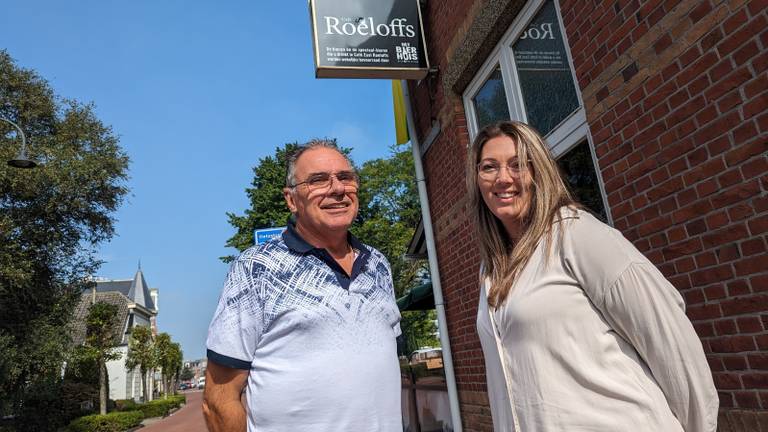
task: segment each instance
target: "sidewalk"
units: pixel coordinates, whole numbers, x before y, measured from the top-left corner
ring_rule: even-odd
[[[186,395],[186,405],[168,417],[147,422],[144,427],[139,430],[142,432],[207,432],[207,430],[202,413],[202,391],[192,391],[183,393]]]

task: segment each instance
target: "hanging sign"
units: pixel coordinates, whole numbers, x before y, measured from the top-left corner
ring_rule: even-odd
[[[316,78],[370,78],[393,79],[420,79],[426,77],[429,67],[418,0],[309,0],[310,13],[315,61]]]

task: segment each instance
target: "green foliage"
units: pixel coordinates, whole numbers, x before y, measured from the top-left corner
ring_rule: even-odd
[[[172,384],[170,383],[179,375],[183,361],[183,354],[179,344],[173,342],[169,334],[165,333],[160,333],[155,340],[155,345],[157,365],[162,368],[162,375],[164,384],[165,394],[167,396]]]
[[[179,379],[182,381],[188,381],[193,379],[194,377],[194,371],[190,368],[186,366],[184,366],[180,374]]]
[[[118,306],[104,302],[96,302],[90,306],[86,320],[86,333],[85,344],[76,351],[95,362],[99,380],[100,396],[99,405],[101,414],[106,414],[107,410],[108,391],[107,387],[108,377],[106,362],[120,358],[120,353],[116,351],[119,341],[116,332]]]
[[[86,335],[85,346],[93,351],[93,357],[106,361],[118,359],[120,355],[113,350],[118,346],[119,341],[115,332],[118,309],[116,305],[104,302],[96,302],[90,306],[86,320]]]
[[[392,268],[396,296],[400,297],[417,284],[427,272],[428,267],[425,260],[409,260],[404,256],[420,219],[421,213],[415,176],[413,157],[410,145],[400,145],[391,147],[392,152],[389,158],[372,160],[364,163],[360,171],[361,185],[359,194],[360,206],[359,221],[352,228],[352,232],[366,243],[380,250],[388,259]],[[407,354],[423,346],[440,346],[439,340],[435,337],[436,327],[434,323],[435,310],[406,312],[402,313],[401,327],[404,338],[405,349]]]
[[[180,407],[184,401],[172,398],[168,398],[166,399],[159,399],[147,402],[138,406],[138,409],[143,413],[145,418],[158,417],[167,416],[172,409]]]
[[[100,242],[110,239],[114,233],[113,213],[118,208],[127,192],[125,185],[129,160],[112,131],[95,116],[93,106],[56,98],[48,83],[33,71],[19,68],[5,51],[0,51],[0,117],[14,121],[25,131],[31,155],[45,164],[32,170],[20,170],[6,166],[4,161],[14,157],[20,143],[11,125],[0,121],[0,193],[0,331],[0,415],[17,414],[32,396],[30,389],[38,384],[53,383],[60,379],[61,368],[70,346],[67,324],[83,290],[91,285],[86,276],[94,273],[99,264],[94,251]]]
[[[167,396],[166,399],[174,401],[175,404],[180,407],[181,405],[186,404],[186,395],[182,394],[178,394],[178,395]]]
[[[133,411],[137,410],[140,404],[136,402],[132,399],[120,399],[115,401],[115,411]]]
[[[99,380],[98,364],[95,358],[89,355],[91,350],[84,346],[78,346],[73,348],[70,355],[67,360],[64,379],[79,383],[88,384],[98,388]]]
[[[226,213],[230,224],[237,230],[234,236],[227,240],[226,246],[242,251],[255,244],[253,234],[255,229],[272,227],[284,225],[290,215],[283,197],[283,190],[285,183],[287,159],[298,147],[299,143],[288,143],[281,147],[276,147],[274,155],[261,158],[258,163],[253,169],[254,177],[250,188],[246,188],[246,192],[250,201],[250,208],[246,209],[244,215],[240,216],[233,213]],[[233,260],[233,256],[221,257],[224,262],[229,262]]]
[[[416,283],[418,278],[426,271],[426,262],[409,260],[404,257],[409,243],[420,220],[420,209],[411,149],[409,145],[391,146],[391,157],[384,159],[377,159],[365,162],[360,170],[361,185],[358,195],[360,206],[358,220],[350,230],[361,240],[379,250],[388,258],[392,269],[396,295],[401,296]]]
[[[122,432],[126,430],[140,425],[144,417],[141,411],[128,411],[126,412],[115,412],[104,415],[92,415],[79,418],[71,422],[68,428],[68,432]]]
[[[137,326],[132,328],[129,343],[129,347],[125,364],[128,369],[132,370],[138,368],[140,371],[141,376],[143,400],[147,400],[146,378],[148,372],[156,366],[157,362],[157,357],[151,330],[149,326]]]
[[[16,417],[6,423],[9,430],[21,432],[27,431],[32,432],[55,431],[62,427],[74,418],[92,413],[93,409],[87,409],[86,406],[91,406],[97,397],[97,391],[95,386],[67,381],[60,382],[50,381],[39,381],[30,385],[23,404],[16,412]]]
[[[129,348],[126,360],[126,367],[129,369],[134,369],[138,367],[147,370],[153,368],[156,364],[156,356],[154,348],[154,342],[150,326],[136,326],[131,329],[131,334],[129,340]]]
[[[437,328],[435,323],[436,317],[436,310],[426,310],[424,311],[406,311],[402,312],[401,328],[404,338],[405,345],[403,348],[403,354],[407,355],[420,348],[429,346],[433,347],[437,347],[441,346],[439,339],[435,335]]]
[[[166,416],[171,409],[182,407],[181,406],[186,403],[186,395],[174,395],[172,396],[168,396],[162,399],[153,400],[146,403],[137,403],[131,399],[119,400],[115,400],[115,407],[116,411],[141,411],[144,415],[145,418]]]

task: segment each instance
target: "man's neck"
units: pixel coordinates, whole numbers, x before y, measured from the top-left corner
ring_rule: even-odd
[[[308,243],[317,248],[321,248],[325,249],[335,258],[343,257],[349,252],[348,234],[347,230],[338,232],[332,231],[320,235],[304,228],[298,221],[295,226],[297,233]]]

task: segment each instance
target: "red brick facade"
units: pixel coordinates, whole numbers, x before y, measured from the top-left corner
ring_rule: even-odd
[[[650,258],[685,296],[687,312],[703,342],[720,396],[721,408],[719,431],[768,431],[768,195],[768,0],[682,0],[620,1],[560,0],[561,12],[611,216],[616,227]],[[445,71],[450,69],[459,48],[465,45],[485,8],[504,7],[516,14],[525,1],[460,0],[448,2],[428,1],[423,6],[430,60],[439,72],[410,88],[422,140],[436,119],[442,130],[425,155],[424,160],[463,421],[465,431],[492,431],[487,398],[482,354],[476,332],[478,252],[467,214],[463,169],[469,137],[462,99],[466,78],[446,83]],[[500,32],[493,33],[478,45],[478,56],[486,55],[500,39]],[[462,76],[475,75],[476,62]],[[497,20],[508,25],[515,16]]]

